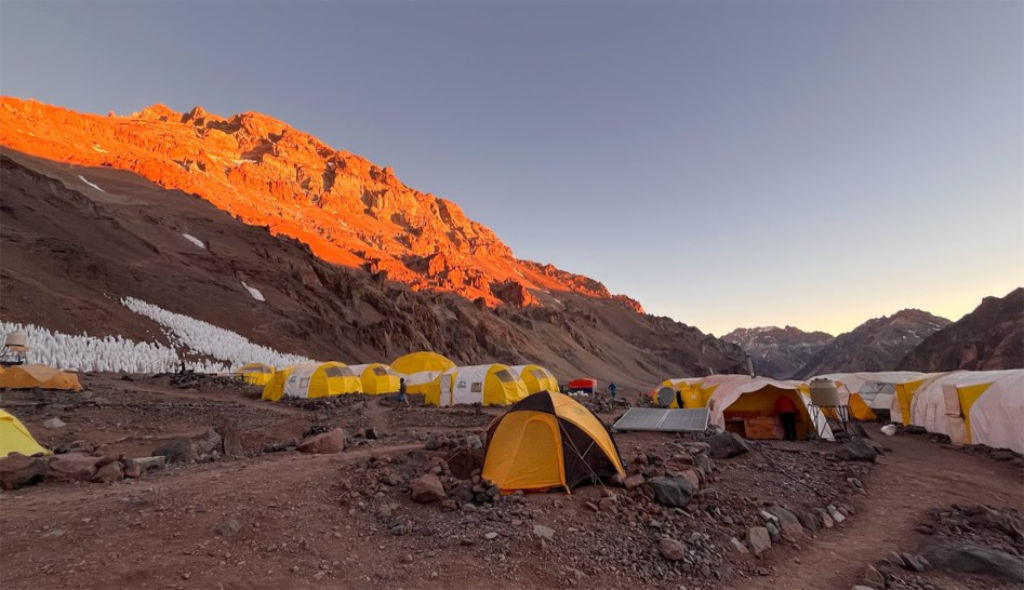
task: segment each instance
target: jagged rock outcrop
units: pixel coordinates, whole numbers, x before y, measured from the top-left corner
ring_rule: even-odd
[[[127,117],[83,114],[29,100],[3,96],[0,100],[0,144],[15,150],[59,162],[132,171],[161,186],[195,194],[247,224],[268,227],[272,233],[292,237],[309,246],[315,255],[328,262],[372,271],[420,290],[450,291],[490,306],[545,304],[534,292],[565,291],[616,301],[637,312],[643,311],[639,303],[624,296],[612,296],[601,282],[546,265],[516,259],[509,248],[490,229],[467,218],[457,204],[405,186],[389,167],[382,167],[357,155],[334,149],[312,136],[264,114],[248,112],[225,118],[210,113],[198,106],[181,114],[164,105],[153,105]]]
[[[738,328],[721,338],[739,345],[749,354],[756,374],[781,379],[788,379],[801,369],[820,351],[833,340],[834,336],[821,331],[807,332],[792,326],[781,328],[772,325],[771,327]]]
[[[892,315],[869,320],[850,332],[839,335],[810,359],[807,364],[792,376],[796,379],[805,379],[815,375],[839,372],[870,371],[887,371],[895,367],[904,356],[932,334],[950,324],[950,320],[917,309],[904,309]]]
[[[993,370],[1017,368],[1024,368],[1024,287],[1019,287],[1001,298],[992,296],[984,298],[977,308],[956,322],[930,335],[900,361],[898,369],[932,372],[959,370]]]

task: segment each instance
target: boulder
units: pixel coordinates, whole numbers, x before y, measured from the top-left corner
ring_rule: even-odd
[[[192,440],[196,453],[199,458],[216,457],[223,454],[223,440],[220,434],[213,429],[209,429],[201,435]]]
[[[109,483],[119,481],[124,478],[124,471],[122,465],[119,461],[111,461],[100,466],[97,470],[91,481],[95,483]]]
[[[151,470],[159,469],[165,466],[166,462],[166,457],[162,456],[151,456],[149,457],[144,457],[132,459],[132,461],[139,465],[142,471],[145,472]]]
[[[143,471],[142,465],[133,459],[123,457],[119,460],[122,466],[124,476],[128,478],[137,478],[141,476]]]
[[[236,422],[232,421],[227,421],[220,425],[217,430],[222,440],[223,454],[228,457],[241,457],[245,455],[241,432]]]
[[[678,475],[690,481],[694,490],[698,490],[700,485],[700,478],[698,474],[695,470],[691,469],[687,469]]]
[[[346,438],[344,430],[339,427],[329,431],[307,437],[300,442],[296,447],[299,452],[313,454],[329,454],[338,453],[344,450],[345,446]]]
[[[736,433],[725,431],[727,432],[721,432],[706,438],[705,441],[710,447],[709,453],[712,458],[717,459],[725,459],[740,455],[749,452],[749,444],[741,437]]]
[[[101,458],[78,453],[69,453],[57,456],[50,462],[48,476],[60,481],[90,481],[96,473],[96,467]]]
[[[798,518],[801,525],[807,530],[813,532],[817,531],[823,526],[819,514],[815,511],[804,511],[806,512],[801,512]]]
[[[410,496],[414,501],[422,503],[429,503],[441,501],[446,498],[446,493],[443,485],[441,481],[436,475],[428,473],[421,476],[413,480],[410,484]]]
[[[682,561],[686,556],[686,548],[682,543],[675,539],[668,537],[662,537],[659,541],[658,547],[661,556],[670,561]]]
[[[699,490],[688,479],[681,477],[656,477],[647,481],[647,485],[651,487],[655,496],[655,500],[659,503],[667,506],[683,508],[687,506],[692,498]]]
[[[694,467],[703,471],[706,475],[710,474],[714,468],[714,461],[706,454],[694,455]]]
[[[932,549],[925,552],[926,559],[935,566],[947,570],[960,573],[988,575],[1004,581],[1019,584],[1024,584],[1024,558],[990,548],[969,544],[963,544]]]
[[[749,527],[747,533],[747,544],[752,552],[756,555],[759,556],[772,547],[772,543],[768,529],[764,527]]]
[[[48,462],[46,458],[25,456],[17,452],[13,452],[5,457],[0,458],[0,488],[7,490],[13,490],[28,485],[33,485],[42,481],[48,472]]]
[[[156,448],[151,454],[154,456],[161,456],[165,457],[166,463],[194,463],[198,458],[195,446],[191,440],[186,438],[176,438],[165,443]]]
[[[864,439],[860,438],[854,438],[849,441],[841,445],[836,451],[836,456],[841,459],[847,461],[862,461],[875,462],[877,458],[878,453],[876,449]]]

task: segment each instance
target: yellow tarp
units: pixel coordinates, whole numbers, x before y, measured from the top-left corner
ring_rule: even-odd
[[[26,428],[17,418],[0,408],[0,456],[4,457],[13,452],[17,452],[23,455],[30,456],[39,453],[50,455],[50,451],[39,445]]]
[[[258,386],[265,386],[272,378],[275,372],[275,368],[271,366],[259,363],[251,363],[241,367],[235,372],[235,376],[240,378],[247,383]]]
[[[0,376],[0,388],[18,389],[35,388],[81,391],[83,388],[76,374],[62,371],[51,367],[40,365],[16,365],[7,368]]]

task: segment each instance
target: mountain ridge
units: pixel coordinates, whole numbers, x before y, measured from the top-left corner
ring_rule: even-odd
[[[511,249],[487,227],[468,218],[456,203],[402,184],[391,167],[382,167],[361,156],[332,148],[309,133],[296,130],[284,122],[262,113],[244,112],[226,118],[215,115],[198,106],[184,113],[157,103],[125,117],[85,114],[39,102],[0,96],[0,143],[19,152],[63,163],[131,171],[163,187],[196,194],[249,225],[267,226],[272,233],[286,235],[309,245],[315,255],[328,262],[363,269],[406,284],[415,290],[449,291],[490,306],[559,306],[551,291],[565,291],[617,302],[638,313],[645,312],[639,302],[627,296],[612,294],[600,281],[543,263],[515,258]]]

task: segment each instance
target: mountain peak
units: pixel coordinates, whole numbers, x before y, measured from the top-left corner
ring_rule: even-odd
[[[183,114],[158,103],[126,117],[101,117],[7,96],[0,100],[0,144],[31,155],[67,163],[132,171],[160,185],[197,195],[248,224],[268,227],[272,233],[290,236],[308,245],[315,255],[328,262],[366,269],[420,290],[450,291],[489,305],[546,305],[554,302],[553,291],[567,291],[615,301],[642,313],[639,303],[625,296],[612,296],[600,281],[513,257],[512,250],[487,227],[468,218],[457,204],[416,190],[403,184],[391,169],[331,146],[270,116],[255,112],[244,112],[224,118],[197,106]]]

